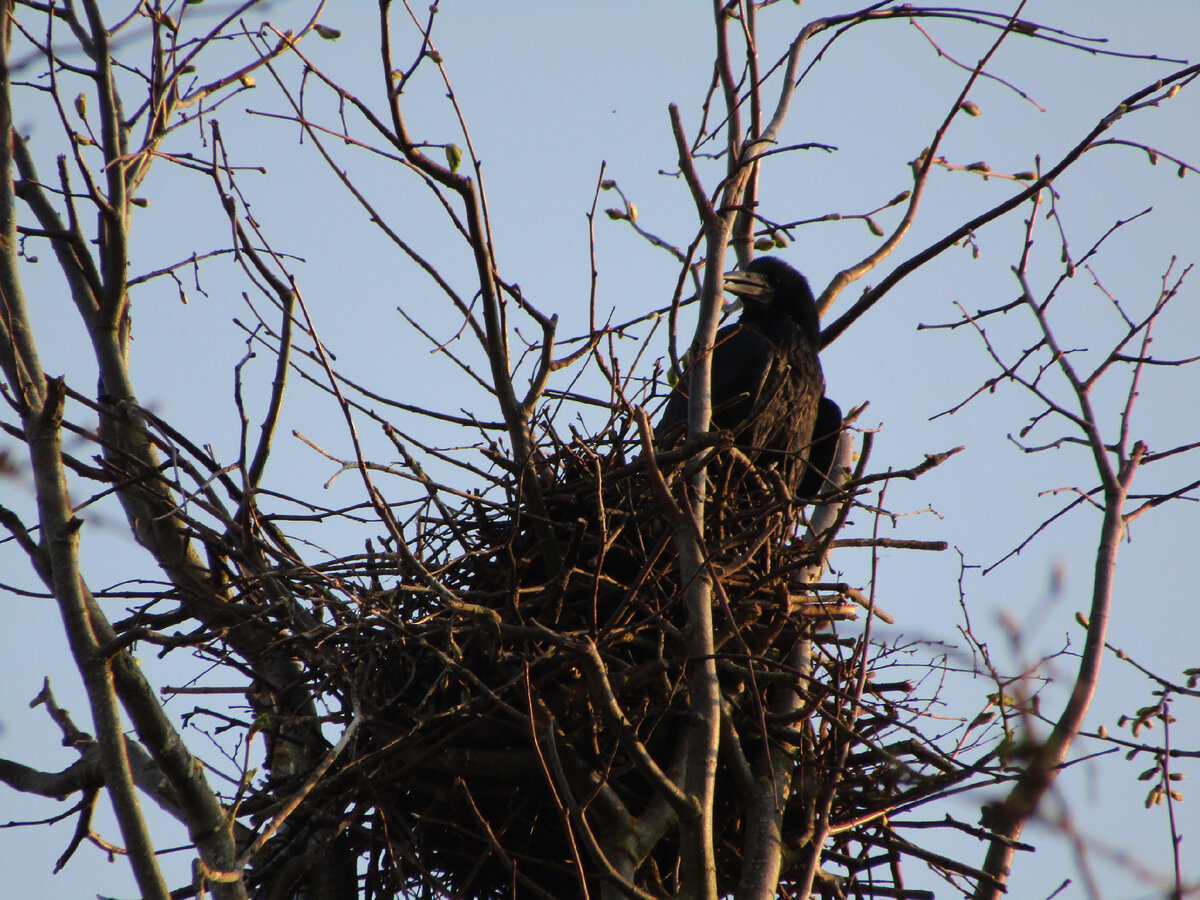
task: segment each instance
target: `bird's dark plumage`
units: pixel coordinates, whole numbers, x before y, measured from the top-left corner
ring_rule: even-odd
[[[759,466],[775,465],[795,499],[808,500],[816,496],[825,483],[833,464],[842,422],[839,406],[824,396],[824,379],[818,356],[820,327],[816,304],[805,277],[777,257],[759,257],[741,271],[726,276],[726,290],[743,299],[743,311],[737,323],[719,329],[712,359],[712,428],[732,430],[737,447]],[[688,410],[688,373],[684,374],[671,394],[656,432],[660,441],[670,442],[685,432]]]

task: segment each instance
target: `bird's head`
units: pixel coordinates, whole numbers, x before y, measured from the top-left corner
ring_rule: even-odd
[[[744,313],[751,321],[784,316],[798,324],[814,345],[819,337],[820,327],[816,304],[808,283],[804,276],[778,257],[757,257],[746,268],[725,275],[724,289],[744,301]]]

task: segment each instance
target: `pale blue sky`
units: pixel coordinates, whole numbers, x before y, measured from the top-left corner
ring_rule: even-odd
[[[481,158],[502,274],[544,311],[560,314],[562,337],[586,327],[589,268],[586,220],[601,161],[640,210],[639,224],[681,246],[695,234],[695,212],[683,183],[658,173],[676,166],[666,104],[678,103],[691,130],[711,72],[712,36],[706,4],[573,3],[444,3],[434,34]],[[845,408],[870,401],[860,425],[879,428],[871,469],[911,467],[929,453],[965,443],[968,450],[920,482],[893,485],[887,503],[896,512],[937,511],[898,520],[892,535],[949,540],[971,565],[991,565],[1059,506],[1055,488],[1096,483],[1079,448],[1028,457],[1008,441],[1037,409],[1027,396],[1007,385],[953,417],[930,418],[959,402],[994,371],[973,334],[915,329],[955,318],[955,301],[972,311],[1009,302],[1019,290],[1010,270],[1021,244],[1019,217],[981,229],[979,260],[958,248],[905,282],[822,356],[830,392]],[[267,177],[246,173],[240,182],[274,247],[304,258],[294,271],[323,339],[347,374],[397,399],[496,416],[487,399],[415,336],[394,309],[400,305],[444,340],[459,327],[443,300],[372,227],[291,125],[241,112],[284,108],[266,73],[259,73],[255,90],[241,95],[218,115],[234,162],[267,166]],[[794,153],[763,176],[764,213],[781,219],[866,212],[909,187],[909,162],[927,143],[965,79],[913,26],[897,20],[860,27],[838,41],[798,91],[784,134],[786,143],[819,142],[839,150]],[[972,96],[984,114],[958,120],[941,151],[959,165],[985,159],[995,171],[1015,172],[1054,162],[1122,98],[1179,67],[1171,63],[1103,58],[1015,38],[997,56],[992,70],[1026,92],[1045,112],[995,82],[981,82]],[[246,319],[241,280],[217,263],[183,306],[171,284],[158,281],[134,292],[135,373],[143,402],[228,460],[237,449],[231,368],[246,350],[234,318]],[[1153,205],[1155,213],[1122,231],[1093,267],[1105,288],[1133,310],[1146,310],[1173,255],[1181,266],[1200,260],[1199,176],[1177,179],[1173,167],[1126,146],[1094,150],[1060,184],[1059,213],[1077,254],[1115,223]],[[974,621],[1009,665],[1082,642],[1072,613],[1087,606],[1098,516],[1080,511],[985,579],[972,572],[965,582]],[[1142,518],[1124,547],[1111,641],[1169,677],[1199,663],[1194,610],[1200,518],[1191,501]],[[50,602],[0,593],[4,619],[19,624],[0,636],[0,756],[55,769],[73,761],[42,711],[25,708],[47,674],[83,728],[91,725]],[[1150,764],[1109,758],[1063,778],[1063,795],[1084,832],[1132,853],[1158,874],[1170,868],[1164,812],[1143,810],[1136,774]],[[1030,2],[1025,18],[1108,39],[1112,49],[1191,60],[1200,44],[1200,6],[1190,0],[1150,3]],[[208,182],[161,164],[141,192],[153,202],[135,218],[134,267],[146,271],[226,241],[227,226]],[[48,875],[74,825],[0,831],[0,873],[22,897],[131,896],[125,868],[84,847],[61,876]],[[881,554],[878,602],[898,619],[893,632],[958,643],[958,554],[892,553]],[[465,252],[419,184],[396,166],[384,167],[329,142],[395,227],[439,264],[469,296],[472,276]],[[601,215],[597,223],[598,306],[622,320],[668,302],[678,271],[670,258]],[[333,406],[298,384],[288,404],[269,484],[317,493],[335,469],[288,434],[295,427],[333,452],[347,452],[348,438]],[[40,324],[43,365],[88,391],[96,376],[46,249],[25,277]],[[876,283],[896,262],[1012,193],[1012,182],[936,172],[911,237],[868,283]],[[344,32],[339,42],[306,42],[313,60],[375,107],[378,63],[373,4],[337,4],[323,20]],[[1198,373],[1168,369],[1146,372],[1134,430],[1156,450],[1197,438]],[[782,255],[819,287],[878,243],[860,220],[804,226]],[[1195,164],[1200,162],[1200,90],[1194,84],[1161,108],[1130,115],[1110,136],[1146,142]],[[1106,349],[1117,324],[1089,275],[1079,273],[1056,306],[1061,339],[1072,348]],[[92,516],[84,533],[85,575],[98,586],[149,572],[143,556],[112,521]],[[1078,872],[1066,842],[1051,838],[1016,862],[1012,896],[1042,898]],[[1196,355],[1200,335],[1200,295],[1194,276],[1156,334],[1153,352],[1167,358]],[[428,76],[414,80],[404,100],[411,129],[429,140],[460,142],[439,86]],[[764,58],[771,58],[812,17],[854,8],[843,2],[780,3],[762,15]],[[1149,686],[1109,658],[1091,726],[1150,702]],[[922,24],[949,54],[971,65],[995,34],[932,20]],[[1032,274],[1043,290],[1059,270],[1056,224],[1042,219]],[[1157,897],[1142,879],[1098,861],[1107,898]],[[990,685],[963,679],[946,692],[946,716],[972,716]],[[51,816],[58,806],[0,790],[0,821]],[[988,326],[1011,358],[1032,341],[1027,321],[1015,313]],[[49,170],[56,129],[35,107],[25,119],[17,115]],[[147,651],[144,665],[156,685],[178,684],[192,671],[185,659],[158,661]],[[271,362],[263,355],[246,369],[251,419],[265,398]],[[1147,486],[1165,490],[1194,478],[1195,460],[1143,474]],[[865,585],[868,557],[847,551],[834,560],[845,581]],[[1175,745],[1200,747],[1197,712],[1183,705]],[[1189,867],[1200,818],[1191,799],[1179,807]],[[1000,611],[1032,628],[1013,652],[996,620]],[[33,587],[6,546],[0,546],[0,580]],[[344,475],[323,498],[331,504],[359,500],[360,483]],[[310,84],[308,115],[333,126],[336,109]],[[299,22],[308,5],[290,1],[266,16],[283,29]],[[411,57],[415,37],[396,10],[397,56]],[[1125,381],[1098,393],[1111,429]],[[362,535],[321,536],[335,552],[357,552]],[[1045,604],[1051,571],[1066,573],[1062,595]],[[394,456],[373,432],[365,438],[380,460]],[[445,429],[429,439],[446,445],[470,440]],[[646,355],[651,361],[665,352],[661,330]],[[909,886],[926,886],[927,876],[910,865]],[[959,803],[951,813],[974,822],[975,809]],[[626,362],[640,349],[632,340],[618,346]],[[858,295],[858,284],[839,299],[836,315]],[[891,209],[876,216],[886,230],[899,218]],[[1063,694],[1051,690],[1043,708],[1057,710]],[[965,859],[979,863],[983,851],[966,844]],[[1058,897],[1084,898],[1078,881]]]

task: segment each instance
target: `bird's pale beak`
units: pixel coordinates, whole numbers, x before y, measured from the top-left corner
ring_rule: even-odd
[[[765,277],[759,273],[750,273],[742,271],[735,271],[724,275],[724,290],[745,301],[749,301],[768,306],[773,300],[774,290]]]

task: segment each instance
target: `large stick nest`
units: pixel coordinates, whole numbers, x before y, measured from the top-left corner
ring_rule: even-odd
[[[801,871],[815,828],[820,795],[854,733],[830,817],[839,822],[886,806],[911,786],[896,755],[872,750],[875,736],[895,725],[899,710],[868,682],[856,724],[848,719],[864,658],[829,629],[856,609],[842,593],[810,589],[804,576],[823,550],[800,539],[799,511],[773,471],[758,471],[729,444],[685,448],[663,457],[663,473],[625,455],[631,435],[611,433],[590,441],[554,442],[539,456],[537,489],[546,515],[533,514],[532,489],[507,476],[502,497],[480,496],[450,508],[435,493],[402,552],[376,553],[340,579],[375,586],[359,592],[359,610],[330,609],[339,626],[305,651],[319,693],[359,713],[364,726],[286,832],[294,837],[347,821],[343,836],[369,857],[367,896],[389,896],[415,889],[461,897],[577,896],[584,878],[594,890],[603,874],[589,848],[597,844],[611,855],[633,818],[662,817],[661,836],[637,870],[638,885],[662,897],[676,892],[677,824],[653,775],[636,760],[638,743],[666,774],[679,775],[679,748],[692,719],[686,685],[688,635],[675,532],[695,525],[665,502],[667,482],[682,482],[685,464],[711,460],[707,558],[700,575],[713,580],[717,662],[726,708],[717,791],[717,855],[725,892],[740,871],[750,790],[766,787],[784,807],[785,882]],[[258,877],[268,881],[296,844],[282,836],[260,864]],[[288,794],[275,765],[272,797]],[[849,832],[834,839],[848,848]]]

